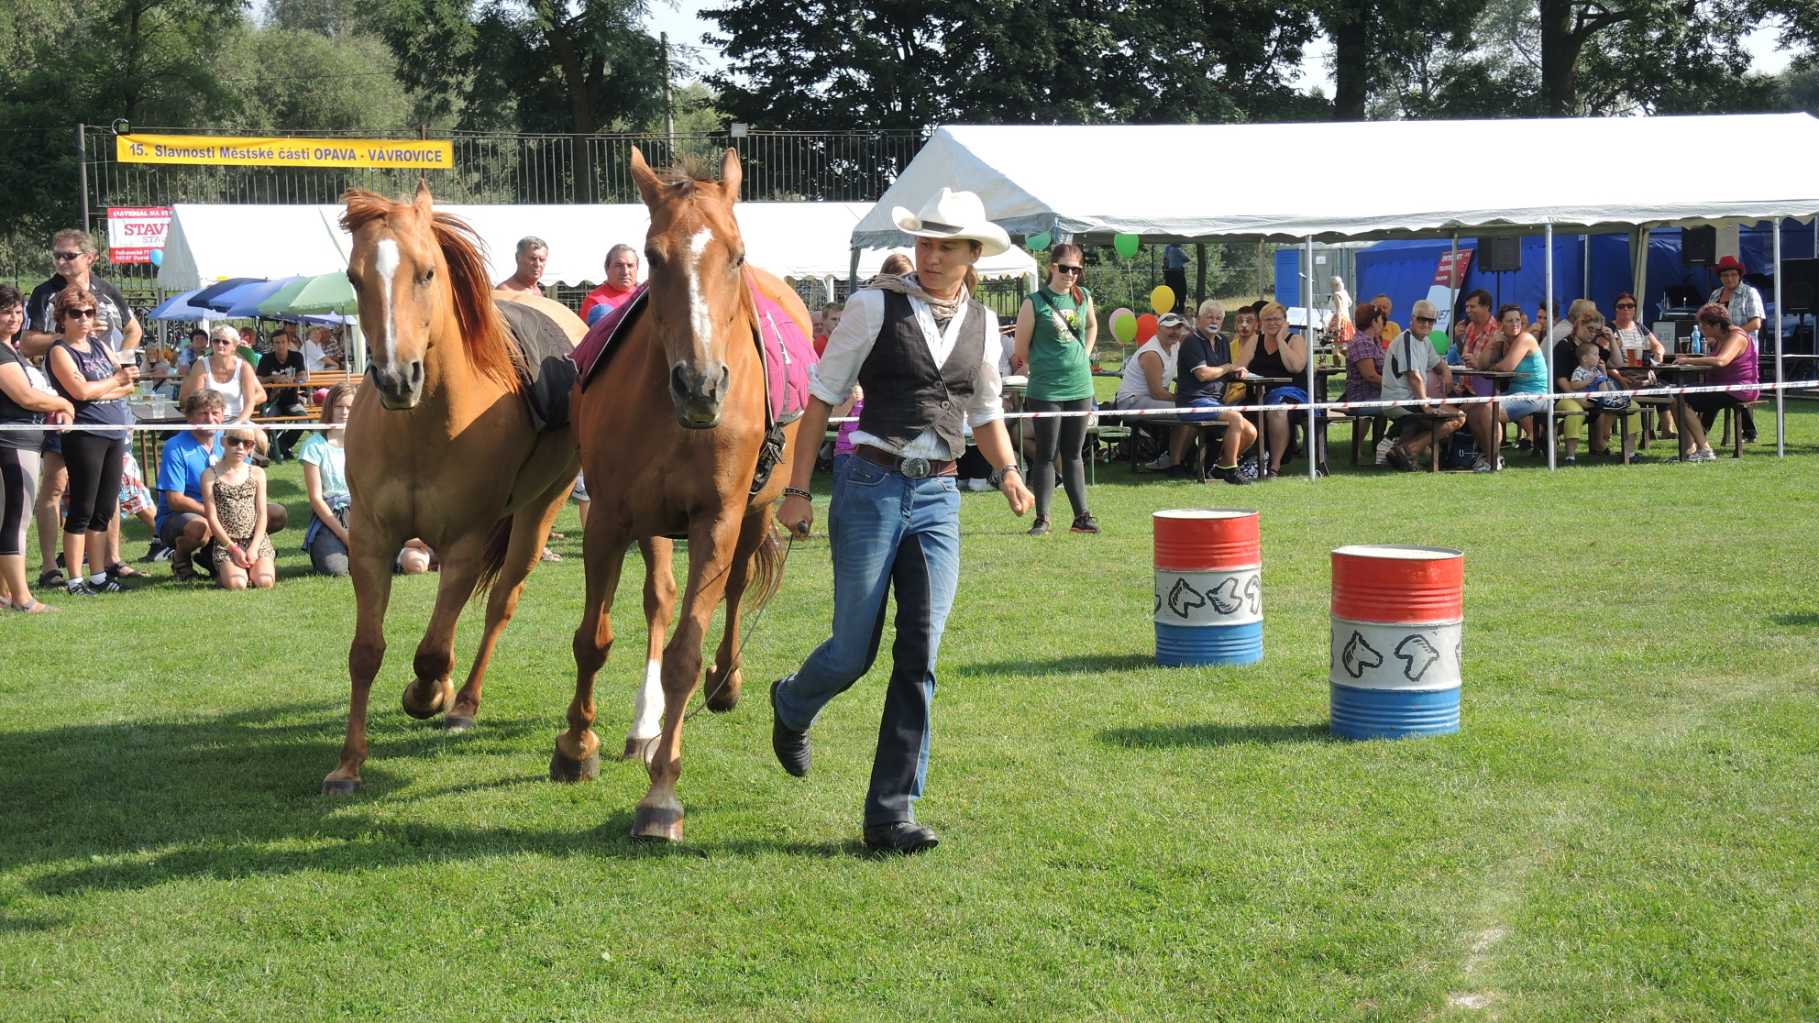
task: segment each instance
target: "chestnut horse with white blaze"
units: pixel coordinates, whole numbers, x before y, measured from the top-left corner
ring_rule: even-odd
[[[385,654],[383,623],[391,591],[393,559],[405,540],[418,536],[436,550],[442,565],[434,611],[414,659],[415,681],[403,691],[403,709],[421,719],[443,712],[449,729],[472,728],[479,710],[483,678],[498,637],[515,610],[525,578],[537,562],[555,516],[572,488],[578,466],[573,430],[557,423],[539,432],[527,406],[520,372],[526,363],[493,297],[483,258],[470,228],[449,214],[436,213],[426,184],[408,204],[367,192],[348,191],[342,225],[353,237],[348,269],[368,347],[370,371],[357,392],[346,435],[349,559],[356,606],[356,627],[349,655],[351,694],[346,736],[338,766],[322,783],[324,793],[353,793],[367,755],[366,724],[369,691]],[[456,693],[451,678],[456,620],[475,590],[490,586],[483,634],[466,684]],[[647,554],[646,599],[653,655],[661,646],[675,592],[668,543]],[[573,314],[538,305],[572,340],[582,329]]]
[[[573,778],[597,752],[598,738],[592,733],[594,677],[606,660],[614,637],[609,610],[628,545],[639,538],[686,533],[690,566],[680,614],[661,661],[663,727],[649,758],[650,789],[634,811],[633,836],[677,841],[682,836],[683,808],[676,795],[685,711],[702,675],[703,645],[711,615],[723,598],[727,606],[724,633],[706,683],[709,709],[730,710],[739,698],[741,605],[748,590],[758,606],[776,592],[787,548],[772,525],[797,438],[795,422],[783,427],[782,467],[754,492],[753,484],[770,424],[764,363],[755,341],[759,317],[747,283],[782,308],[803,332],[809,329],[808,309],[782,280],[745,262],[745,248],[733,214],[742,173],[735,151],[726,151],[718,183],[687,172],[658,176],[634,147],[630,172],[652,217],[645,250],[650,271],[648,305],[621,330],[609,361],[574,399],[574,420],[583,469],[590,480],[612,480],[612,487],[594,487],[584,543],[587,581],[584,614],[573,641],[578,681],[566,728],[557,738],[551,776]]]

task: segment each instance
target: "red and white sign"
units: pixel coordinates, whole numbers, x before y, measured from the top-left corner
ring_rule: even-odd
[[[109,262],[116,264],[150,264],[152,252],[164,246],[172,213],[169,207],[118,207],[107,210]]]

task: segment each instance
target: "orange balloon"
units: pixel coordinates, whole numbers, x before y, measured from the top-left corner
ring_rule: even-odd
[[[1146,312],[1137,318],[1137,340],[1139,344],[1146,342],[1156,335],[1158,327],[1158,316]]]

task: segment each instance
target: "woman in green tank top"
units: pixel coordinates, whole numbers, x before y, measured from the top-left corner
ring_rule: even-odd
[[[1077,245],[1063,242],[1050,248],[1049,283],[1024,299],[1015,324],[1012,370],[1028,375],[1026,407],[1031,411],[1089,412],[1093,407],[1091,355],[1098,331],[1091,294],[1079,285],[1083,270],[1083,250]],[[1081,415],[1035,420],[1036,453],[1033,472],[1036,518],[1029,531],[1033,537],[1048,533],[1057,457],[1062,463],[1065,487],[1074,512],[1073,532],[1098,533],[1098,525],[1088,509],[1082,453],[1089,416]]]

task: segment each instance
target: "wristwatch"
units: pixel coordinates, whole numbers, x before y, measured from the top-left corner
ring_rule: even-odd
[[[1003,467],[995,469],[988,475],[988,483],[994,489],[1002,489],[1005,478],[1010,473],[1015,472],[1020,475],[1020,468],[1013,462]]]

